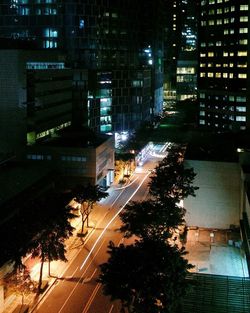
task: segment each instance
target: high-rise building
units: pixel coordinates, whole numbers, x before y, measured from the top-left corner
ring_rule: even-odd
[[[202,0],[200,8],[199,43],[199,69],[198,86],[199,108],[199,126],[206,127],[218,131],[243,130],[248,129],[250,125],[249,90],[249,67],[248,63],[249,53],[249,1],[245,0],[241,0],[237,1],[233,0]]]
[[[67,65],[75,69],[88,69],[88,96],[82,100],[82,105],[87,113],[89,126],[94,130],[100,132],[117,132],[128,131],[139,126],[142,121],[149,120],[154,114],[158,114],[161,110],[163,97],[163,17],[163,0],[152,1],[146,0],[142,1],[122,0],[85,0],[81,1],[75,0],[2,0],[0,6],[0,14],[2,22],[0,26],[0,37],[28,40],[40,49],[63,49],[67,55]]]
[[[198,65],[197,58],[197,18],[198,16],[197,11],[198,5],[197,1],[191,0],[182,0],[181,5],[182,26],[181,33],[181,46],[179,55],[177,61],[176,84],[176,97],[177,101],[183,101],[187,99],[195,100],[197,96],[197,69]]]

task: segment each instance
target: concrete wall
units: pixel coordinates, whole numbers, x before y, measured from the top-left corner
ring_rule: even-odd
[[[184,205],[187,210],[186,219],[188,226],[195,226],[211,228],[217,228],[224,229],[229,228],[231,224],[239,225],[240,213],[240,168],[238,163],[215,162],[209,161],[186,160],[184,164],[188,167],[193,167],[195,172],[197,174],[194,185],[200,187],[196,192],[196,197],[190,197],[184,201]]]

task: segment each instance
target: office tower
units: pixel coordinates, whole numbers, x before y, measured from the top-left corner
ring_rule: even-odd
[[[162,77],[163,73],[163,35],[163,0],[152,1],[112,0],[85,0],[81,1],[75,0],[3,0],[0,5],[0,14],[2,21],[0,28],[0,36],[22,40],[26,39],[39,49],[47,49],[51,50],[62,49],[67,53],[66,65],[74,69],[87,69],[87,97],[82,99],[81,111],[85,110],[89,127],[98,132],[120,132],[132,130],[138,127],[142,121],[150,120],[153,115],[159,113],[162,107],[163,81]],[[78,85],[78,94],[82,94],[80,85]],[[80,108],[78,97],[78,105],[74,106]]]
[[[197,58],[197,20],[198,16],[197,11],[198,6],[197,1],[191,0],[182,0],[181,5],[182,26],[181,33],[181,46],[177,61],[176,86],[176,97],[177,101],[183,101],[187,99],[195,100],[197,91],[197,69],[198,65]]]
[[[217,131],[234,131],[245,130],[249,128],[249,77],[248,55],[249,47],[249,1],[243,0],[238,1],[230,0],[210,0],[208,1],[201,1],[200,14],[199,37],[199,70],[198,85],[199,107],[199,125]]]
[[[176,101],[176,77],[177,59],[180,51],[181,45],[182,14],[181,11],[182,6],[181,4],[181,0],[173,0],[165,3],[165,15],[164,36],[164,105],[167,107],[171,107]]]

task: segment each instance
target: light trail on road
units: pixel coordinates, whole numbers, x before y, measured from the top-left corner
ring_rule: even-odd
[[[97,244],[104,234],[107,229],[114,220],[120,213],[126,205],[133,197],[150,174],[151,173],[147,173],[137,188],[129,198],[126,202],[111,219],[105,227],[99,236],[89,252],[89,253],[82,264],[80,268],[81,271],[82,269],[86,263],[95,248]]]

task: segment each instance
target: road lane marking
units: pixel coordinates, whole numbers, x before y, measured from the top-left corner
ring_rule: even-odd
[[[83,277],[92,263],[90,262],[89,264],[78,280],[75,285],[74,287],[66,299],[58,312],[58,313],[62,312],[62,311],[64,308],[66,304],[70,298],[77,287],[80,281]],[[93,259],[99,252],[99,251],[103,245],[105,241],[104,239],[100,246],[96,252],[93,256]]]
[[[97,293],[101,286],[101,283],[98,283],[95,288],[90,297],[83,311],[82,312],[82,313],[86,313],[87,312],[95,297]]]
[[[150,174],[151,173],[147,173],[143,179],[142,181],[137,188],[129,198],[126,202],[117,212],[111,219],[105,227],[101,233],[92,247],[88,255],[81,265],[80,270],[83,268],[89,258],[96,246],[99,241],[100,240],[107,229],[114,220],[120,213],[126,205],[133,197]]]

